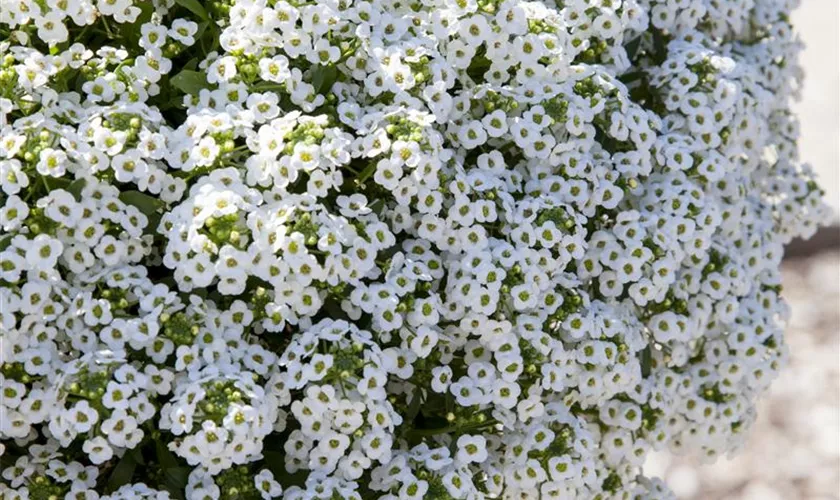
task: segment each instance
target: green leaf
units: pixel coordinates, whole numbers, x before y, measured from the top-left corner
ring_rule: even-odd
[[[385,208],[385,204],[384,199],[380,198],[375,200],[369,205],[370,209],[378,215],[382,215],[383,209]]]
[[[133,454],[126,452],[114,468],[107,482],[107,491],[114,491],[126,484],[130,483],[134,474],[137,464]]]
[[[172,467],[165,469],[165,472],[167,480],[167,485],[177,490],[182,491],[186,486],[188,481],[188,477],[192,469],[186,466],[180,467]]]
[[[285,470],[285,453],[276,451],[263,451],[265,465],[283,485],[285,489],[290,486],[300,486],[304,485],[308,476],[308,472],[304,470],[299,471],[295,473],[290,473]]]
[[[0,251],[4,250],[10,246],[13,238],[13,235],[9,234],[0,239]]]
[[[157,232],[158,227],[160,223],[162,216],[161,214],[156,213],[149,216],[147,216],[148,221],[147,225],[144,229],[144,234],[155,235]]]
[[[324,311],[328,314],[330,318],[335,319],[342,319],[347,318],[347,315],[341,307],[340,303],[331,297],[327,297],[324,302]]]
[[[127,191],[120,193],[119,198],[122,202],[136,207],[145,215],[149,217],[157,213],[158,210],[165,207],[165,202],[157,198],[145,194],[138,191]]]
[[[484,80],[484,75],[490,67],[492,63],[485,55],[479,52],[471,61],[469,66],[466,71],[470,78],[477,82],[480,82]]]
[[[158,440],[155,443],[156,456],[158,465],[163,471],[164,478],[163,485],[175,498],[183,498],[184,490],[186,486],[191,468],[186,466],[181,465],[178,459],[167,447],[162,441]]]
[[[74,181],[68,185],[65,189],[71,194],[72,194],[77,201],[81,201],[81,193],[86,185],[86,179],[81,178]]]
[[[68,179],[63,177],[41,176],[43,179],[45,184],[49,186],[50,190],[61,189],[67,189],[72,182]]]
[[[412,395],[412,399],[407,411],[406,418],[405,420],[408,422],[412,422],[420,411],[421,405],[423,400],[421,387],[419,385],[415,387]]]
[[[161,486],[170,493],[170,497],[174,499],[180,500],[184,499],[184,493],[188,482],[188,478],[192,468],[186,466],[163,469],[163,478]]]
[[[193,36],[195,40],[199,40],[204,34],[208,27],[210,23],[209,21],[203,21],[205,22],[198,23],[196,32]],[[197,58],[193,58],[196,59],[197,61]]]
[[[174,454],[171,452],[163,442],[158,440],[156,443],[156,454],[159,465],[164,469],[178,467],[178,461]]]
[[[651,351],[651,347],[648,345],[641,353],[641,372],[643,377],[647,377],[650,375],[652,360]]]
[[[198,66],[199,62],[197,58],[192,58],[184,64],[183,68],[187,70],[195,70]]]
[[[668,45],[670,41],[670,37],[658,29],[653,29],[653,42],[654,50],[653,59],[656,64],[659,65],[664,63],[668,56]]]
[[[184,69],[169,80],[171,85],[187,94],[196,95],[203,89],[208,86],[205,73],[191,70]]]
[[[263,451],[263,454],[267,468],[277,475],[283,476],[287,474],[283,465],[285,462],[284,453],[275,451]]]
[[[205,21],[209,21],[210,17],[200,1],[196,0],[175,0],[175,3],[185,8]]]
[[[145,460],[143,456],[141,448],[137,447],[138,448],[133,448],[127,451],[127,453],[131,453],[135,462],[140,465],[145,465]]]
[[[152,2],[137,2],[133,5],[141,10],[134,23],[125,23],[119,24],[119,28],[120,34],[126,46],[136,46],[141,38],[141,33],[140,26],[149,22],[154,12],[154,6]]]
[[[3,456],[0,456],[0,465],[3,469],[14,466],[14,465],[19,457],[17,454],[13,454],[6,451]]]
[[[215,51],[219,46],[220,40],[219,42],[220,31],[217,25],[211,22],[206,23],[202,23],[202,25],[206,25],[203,30],[201,25],[199,25],[199,30],[195,36],[196,44],[194,47],[198,53],[197,56],[197,60],[203,60],[205,54]],[[190,70],[195,68],[186,68]]]
[[[166,204],[160,199],[145,194],[138,191],[125,191],[118,196],[120,200],[128,205],[134,206],[147,217],[148,223],[143,233],[154,235],[160,222],[161,216],[159,210],[165,208]]]
[[[619,80],[624,83],[627,84],[641,79],[648,74],[644,71],[633,71],[635,72],[630,72],[619,76]]]
[[[624,47],[627,54],[628,59],[632,61],[637,54],[641,45],[642,36],[640,35],[627,43]]]
[[[322,94],[329,92],[336,80],[338,75],[338,70],[334,64],[330,64],[326,65],[319,65],[312,69],[312,83],[317,93]]]
[[[355,180],[357,185],[361,185],[375,173],[377,166],[377,162],[370,162],[358,175]]]

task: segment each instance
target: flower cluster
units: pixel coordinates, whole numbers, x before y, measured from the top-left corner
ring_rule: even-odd
[[[811,169],[797,158],[798,125],[789,108],[802,76],[796,60],[800,45],[787,18],[796,0],[748,1],[698,0],[217,0],[0,0],[0,499],[283,499],[672,498],[666,484],[641,472],[648,451],[668,449],[710,461],[739,449],[755,416],[755,403],[785,363],[784,325],[789,312],[781,295],[779,267],[786,242],[813,234],[830,215]]]

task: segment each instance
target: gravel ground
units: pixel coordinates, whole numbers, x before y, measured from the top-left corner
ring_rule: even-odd
[[[800,152],[802,161],[811,163],[818,173],[820,182],[827,192],[828,201],[835,210],[835,220],[840,220],[840,171],[837,164],[840,159],[840,85],[840,0],[801,0],[801,4],[791,17],[794,27],[806,45],[801,59],[806,75],[802,91],[802,99],[792,108],[799,117],[801,126]]]
[[[804,259],[788,261],[783,266],[784,291],[793,311],[786,339],[791,349],[791,363],[770,388],[769,394],[759,403],[759,416],[745,447],[733,460],[721,460],[710,466],[699,466],[687,459],[658,453],[649,460],[644,472],[664,478],[681,499],[816,500],[840,499],[840,334],[840,252],[832,251]]]

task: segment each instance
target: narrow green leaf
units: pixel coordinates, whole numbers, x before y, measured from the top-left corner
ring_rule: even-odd
[[[175,3],[185,8],[205,21],[209,21],[210,17],[201,2],[197,0],[175,0]]]
[[[195,70],[198,66],[198,62],[199,62],[197,58],[192,58],[184,64],[183,68],[187,70]]]
[[[284,465],[285,461],[284,457],[286,453],[274,451],[263,451],[265,465],[285,487],[294,486],[302,486],[306,481],[308,474],[305,470],[299,471],[295,473],[290,473],[286,471]]]
[[[198,95],[201,89],[205,88],[208,86],[204,72],[201,72],[185,69],[170,79],[170,84],[176,88],[188,94],[194,95]]]
[[[624,47],[627,54],[628,59],[632,61],[637,54],[641,45],[642,36],[640,35],[627,43]]]
[[[195,47],[201,55],[198,60],[203,59],[203,54],[206,54],[216,50],[219,46],[219,41],[220,31],[217,25],[211,21],[207,23],[201,23],[207,25],[202,31],[201,24],[199,27],[199,31],[196,33],[195,38],[197,42]],[[187,68],[191,70],[195,68]]]
[[[163,214],[161,210],[166,207],[166,203],[155,197],[136,191],[127,191],[120,194],[119,198],[124,204],[136,207],[147,219],[147,223],[144,229],[144,233],[154,235],[156,232]]]
[[[405,420],[408,422],[412,422],[420,411],[421,406],[423,399],[422,394],[422,390],[420,386],[416,386],[412,394],[412,399],[407,411],[406,418]]]
[[[69,179],[62,177],[42,176],[45,184],[49,186],[50,190],[59,189],[67,189],[71,183]]]
[[[361,185],[369,178],[375,173],[377,166],[376,162],[370,162],[358,175],[355,181],[357,185]]]
[[[16,454],[9,453],[9,451],[6,451],[3,456],[0,456],[0,465],[3,469],[14,466],[16,462],[20,455]]]
[[[156,235],[159,224],[163,214],[158,213],[154,213],[147,216],[148,221],[146,226],[143,232],[148,235]]]
[[[159,199],[145,194],[138,191],[127,191],[120,193],[119,198],[123,203],[137,207],[145,216],[150,217],[158,212],[157,210],[165,207],[165,203]]]
[[[77,201],[81,201],[81,193],[84,188],[86,184],[86,180],[84,178],[80,178],[70,183],[65,189],[71,194],[72,194]]]
[[[174,454],[172,453],[162,441],[156,441],[156,454],[158,462],[161,468],[165,469],[177,467],[178,465],[178,461]]]
[[[154,6],[152,2],[137,2],[133,5],[141,10],[134,23],[123,23],[119,24],[119,33],[123,40],[126,46],[135,46],[140,41],[141,35],[140,26],[149,22],[154,12]]]
[[[648,345],[641,353],[641,368],[642,376],[645,377],[649,376],[650,374],[652,362],[651,347]]]
[[[381,215],[385,206],[385,201],[381,198],[379,198],[369,205],[369,208],[374,212],[379,215]]]
[[[118,489],[122,486],[130,483],[134,474],[137,464],[133,454],[126,452],[114,468],[108,480],[107,487],[107,491],[114,491]]]
[[[9,234],[0,239],[0,251],[4,250],[10,246],[12,241],[13,235]]]
[[[633,72],[626,73],[618,77],[620,81],[626,84],[631,83],[645,77],[647,73],[644,71],[635,71]]]
[[[143,456],[142,452],[140,448],[132,448],[134,449],[130,449],[127,453],[131,453],[135,462],[140,465],[145,465],[145,460]]]
[[[324,311],[328,313],[330,318],[337,319],[342,319],[347,318],[347,315],[341,307],[339,302],[331,298],[327,298],[324,302]]]
[[[670,41],[670,37],[658,29],[653,29],[653,40],[654,50],[653,59],[656,64],[663,64],[668,56],[668,44]]]
[[[185,489],[191,469],[187,466],[181,465],[178,459],[168,448],[163,442],[159,440],[155,442],[155,449],[158,465],[164,474],[163,486],[172,494],[174,498],[183,498],[184,489]]]
[[[199,40],[204,34],[210,24],[210,21],[203,21],[205,22],[198,23],[197,30],[195,34],[193,35],[195,40]]]
[[[326,65],[320,65],[313,68],[312,83],[317,93],[324,94],[329,92],[336,80],[338,75],[338,71],[335,65],[331,64]]]
[[[485,74],[490,67],[492,63],[485,55],[479,52],[472,60],[466,71],[470,78],[477,82],[483,81]]]
[[[284,453],[275,451],[263,451],[263,453],[266,465],[275,475],[279,473],[281,476],[287,474],[283,465],[284,463]]]
[[[171,467],[164,470],[167,478],[167,484],[175,489],[183,491],[187,484],[189,474],[192,469],[189,467],[183,466],[185,467]]]

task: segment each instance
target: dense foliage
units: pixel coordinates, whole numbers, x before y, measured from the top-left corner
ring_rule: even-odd
[[[790,0],[217,0],[0,0],[0,498],[30,500],[119,498],[288,499],[669,498],[667,487],[641,470],[649,450],[667,448],[713,460],[740,447],[755,416],[755,403],[786,359],[779,265],[786,241],[813,233],[828,213],[811,171],[796,155],[797,125],[788,108],[801,76],[796,60],[799,45],[788,20]]]

